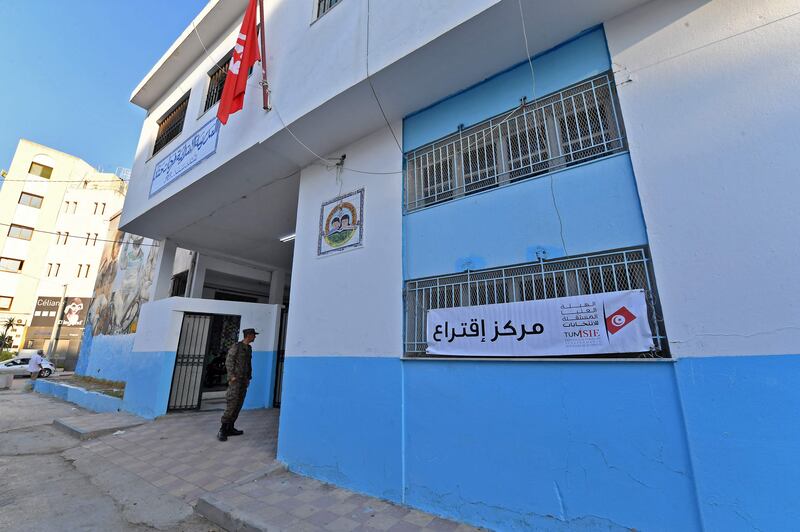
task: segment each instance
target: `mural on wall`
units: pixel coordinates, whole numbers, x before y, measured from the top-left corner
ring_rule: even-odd
[[[359,247],[363,245],[364,223],[363,213],[364,201],[364,188],[335,198],[323,204],[320,211],[318,247],[318,257],[340,251]]]
[[[140,236],[122,232],[117,230],[118,218],[112,221],[113,228],[110,232],[109,241],[104,250],[95,287],[95,296],[89,311],[89,321],[92,327],[92,335],[111,335],[135,333],[141,306],[149,300],[157,251],[157,247],[149,245],[153,243]]]

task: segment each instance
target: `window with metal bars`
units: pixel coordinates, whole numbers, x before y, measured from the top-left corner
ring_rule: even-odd
[[[153,153],[154,155],[181,133],[184,124],[190,93],[187,93],[179,102],[158,121],[159,128],[156,137]]]
[[[644,248],[634,249],[535,262],[501,268],[488,269],[437,277],[410,280],[405,283],[405,351],[407,356],[425,356],[427,344],[426,327],[427,311],[433,309],[520,302],[635,289],[644,289],[647,295],[649,319],[656,349],[654,353],[634,354],[643,357],[668,357],[667,345],[649,257]]]
[[[208,89],[204,106],[204,113],[218,102],[221,98],[230,63],[232,52],[229,52],[222,61],[219,62],[209,73],[209,80]]]
[[[340,2],[340,0],[317,0],[317,19],[323,15]]]
[[[625,134],[612,76],[609,72],[531,102],[405,154],[405,207],[407,212],[480,191],[548,173],[627,150]],[[438,170],[445,160],[453,160],[452,172]],[[431,186],[431,175],[436,175],[435,186]]]

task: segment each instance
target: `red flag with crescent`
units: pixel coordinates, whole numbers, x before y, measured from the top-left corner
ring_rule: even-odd
[[[260,54],[257,36],[257,0],[250,0],[246,11],[236,44],[234,47],[218,109],[217,116],[222,124],[226,124],[230,115],[235,113],[243,108],[244,98],[248,77],[248,71],[260,58]]]

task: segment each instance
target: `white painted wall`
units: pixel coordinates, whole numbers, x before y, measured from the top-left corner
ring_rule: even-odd
[[[238,36],[241,20],[232,25],[216,43],[204,43],[207,50],[154,107],[148,110],[138,145],[122,225],[165,198],[184,188],[241,152],[282,129],[281,117],[288,124],[366,78],[366,42],[367,0],[344,0],[315,23],[313,14],[316,0],[267,0],[264,7],[268,18],[266,35],[268,54],[269,81],[273,95],[273,103],[280,115],[262,111],[262,97],[258,82],[260,74],[258,63],[250,80],[243,111],[233,116],[220,135],[216,154],[150,199],[149,188],[155,165],[216,115],[217,105],[203,113],[209,78],[208,73],[232,48]],[[458,7],[422,0],[406,0],[402,2],[370,1],[370,71],[375,72],[498,2],[500,0],[461,0]],[[156,154],[152,154],[159,121],[188,91],[190,98],[182,134]]]
[[[799,0],[656,0],[606,23],[606,33],[618,80],[620,98],[650,242],[671,349],[675,356],[772,354],[797,354],[800,343],[800,286],[797,279],[800,261],[800,237],[798,233],[798,123],[800,119],[800,15]]]
[[[241,316],[240,329],[254,328],[260,333],[252,345],[253,351],[275,351],[277,344],[277,331],[280,308],[275,305],[171,297],[146,303],[142,307],[133,349],[134,352],[174,352],[177,347],[184,313],[200,313]]]
[[[318,165],[312,165],[302,170],[300,189],[286,348],[287,356],[343,355],[348,356],[402,356],[402,192],[402,175],[366,175],[344,170],[339,185],[334,171]],[[317,257],[320,210],[322,203],[363,187],[365,191],[364,216],[364,246],[323,257]],[[403,159],[388,129],[385,128],[336,153],[347,153],[346,164],[351,168],[401,172]],[[399,123],[392,126],[399,135],[403,129]]]

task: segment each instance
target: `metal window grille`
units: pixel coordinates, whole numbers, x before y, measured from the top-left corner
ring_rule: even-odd
[[[168,112],[158,123],[159,127],[154,146],[153,154],[157,153],[167,144],[181,133],[183,127],[189,99],[188,92],[176,105],[173,109]]]
[[[327,12],[341,0],[318,0],[317,15],[317,19],[323,15]]]
[[[611,74],[607,73],[530,103],[410,152],[405,155],[405,205],[408,212],[469,194],[555,171],[570,166],[627,150],[622,119]]]
[[[407,281],[405,285],[405,351],[407,356],[424,356],[426,348],[426,322],[428,310],[435,309],[518,302],[635,289],[646,289],[649,318],[656,351],[641,356],[667,357],[664,329],[648,256],[644,248],[627,250],[525,264],[502,268],[482,270],[444,276]]]
[[[213,70],[209,75],[209,83],[203,112],[205,112],[216,104],[221,98],[228,70],[230,65],[231,53],[229,53]]]

